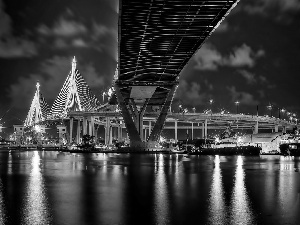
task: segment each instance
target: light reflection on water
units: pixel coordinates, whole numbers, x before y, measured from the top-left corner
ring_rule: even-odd
[[[278,191],[278,200],[279,210],[282,218],[283,217],[289,217],[295,213],[299,213],[299,201],[298,203],[299,198],[296,198],[292,195],[289,193],[292,193],[294,188],[296,187],[295,181],[295,177],[294,166],[293,161],[294,157],[285,157],[281,156],[279,161],[285,161],[285,163],[284,164],[280,164],[279,178]],[[299,197],[299,193],[298,196]]]
[[[254,224],[254,219],[252,210],[250,204],[245,185],[245,174],[243,168],[243,157],[238,155],[235,173],[234,187],[232,195],[231,204],[231,223],[229,224],[242,224],[244,225],[249,224]]]
[[[214,160],[214,169],[209,200],[209,224],[226,224],[226,207],[224,197],[224,192],[222,182],[222,176],[220,166],[220,158],[217,154]]]
[[[0,224],[5,224],[6,221],[5,216],[5,212],[4,201],[2,193],[3,193],[3,186],[1,181],[1,177],[0,179]]]
[[[262,157],[196,156],[156,154],[151,155],[119,154],[73,154],[54,152],[12,152],[11,155],[0,152],[0,224],[50,224],[59,225],[70,224],[74,225],[89,224],[121,224],[125,225],[140,224],[269,224],[299,224],[299,195],[300,190],[299,157],[266,156]],[[9,202],[20,203],[18,208]]]
[[[164,163],[164,158],[163,154],[159,154],[155,164],[155,211],[156,223],[159,224],[168,224],[169,220],[169,204],[168,195],[167,184],[165,167]]]
[[[33,225],[38,224],[51,224],[51,219],[45,191],[43,174],[42,176],[40,165],[40,157],[38,152],[34,150],[33,155],[31,162],[31,169],[28,183],[26,189],[26,193],[24,201],[23,214],[23,224]]]
[[[12,174],[12,156],[11,152],[9,152],[8,161],[8,171],[7,172],[8,174]]]

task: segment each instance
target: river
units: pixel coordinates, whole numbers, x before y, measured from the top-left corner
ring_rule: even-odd
[[[55,224],[59,225],[110,224],[217,224],[299,224],[300,218],[300,157],[264,156],[247,157],[241,156],[192,156],[176,154],[172,155],[164,154],[128,154],[100,153],[82,154],[39,151],[21,152],[17,151],[7,152],[1,151],[0,156],[0,224]]]

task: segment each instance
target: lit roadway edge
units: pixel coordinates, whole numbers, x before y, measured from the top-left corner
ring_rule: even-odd
[[[176,121],[184,123],[203,123],[206,119],[209,125],[208,129],[223,129],[229,126],[229,123],[232,128],[247,129],[252,129],[258,120],[259,125],[259,129],[274,129],[275,125],[282,127],[291,128],[296,126],[296,123],[292,123],[288,121],[273,117],[263,116],[249,115],[239,114],[235,114],[207,113],[172,113],[168,112],[166,123]],[[122,116],[121,112],[103,111],[105,112],[72,112],[68,113],[69,117],[79,118],[93,116],[101,118],[109,117],[112,118],[117,118],[118,120],[122,120]],[[158,112],[145,112],[144,121],[155,121],[159,114]],[[175,128],[172,126],[165,126],[164,129],[170,129]],[[201,125],[198,127],[194,125],[194,129],[199,129]],[[98,121],[98,123],[104,124],[104,122]],[[183,127],[181,126],[177,129],[182,129]],[[94,122],[97,123],[97,120]]]

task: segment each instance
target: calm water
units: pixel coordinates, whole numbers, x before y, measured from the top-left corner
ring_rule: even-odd
[[[300,158],[294,157],[271,156],[249,157],[195,156],[155,154],[151,155],[125,154],[71,154],[55,152],[4,152],[0,153],[0,224],[73,224],[168,224],[300,224]]]

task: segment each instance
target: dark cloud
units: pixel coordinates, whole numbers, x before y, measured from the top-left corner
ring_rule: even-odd
[[[260,49],[255,53],[248,45],[244,44],[239,47],[234,47],[232,53],[228,55],[222,55],[212,44],[206,43],[202,47],[196,54],[193,58],[196,62],[195,69],[204,70],[217,70],[219,66],[240,67],[252,67],[255,65],[255,61],[259,58],[265,55],[264,49]]]
[[[231,97],[231,102],[237,101],[237,100],[242,104],[250,106],[260,105],[260,101],[256,100],[252,94],[242,91],[240,91],[240,92],[236,90],[236,87],[232,86],[228,87],[227,88],[228,92],[229,90],[229,94]]]
[[[184,105],[195,106],[203,105],[205,97],[206,98],[207,98],[206,94],[202,92],[201,91],[201,85],[195,82],[188,83],[187,81],[182,79],[181,81],[180,79],[179,87],[178,87],[175,95],[175,99],[179,100],[185,103],[184,104]]]
[[[37,54],[37,50],[36,45],[25,37],[19,37],[14,35],[12,31],[12,23],[11,19],[7,13],[5,12],[5,8],[3,2],[0,0],[0,57],[3,58],[10,58],[29,57],[33,56]]]
[[[254,74],[246,70],[238,70],[238,71],[246,80],[248,84],[255,84],[257,81]]]
[[[294,14],[300,11],[300,1],[298,0],[256,0],[254,1],[250,0],[246,0],[243,4],[239,4],[238,10],[242,10],[250,14],[251,15],[255,15],[268,16],[274,18],[278,21],[287,21],[289,22],[293,16],[292,14]]]
[[[222,21],[222,22],[217,28],[214,32],[220,33],[225,32],[227,32],[229,29],[229,25],[227,21],[225,20],[226,21]]]
[[[71,37],[86,33],[87,32],[87,28],[82,24],[78,22],[69,20],[65,18],[61,17],[51,28],[45,25],[43,25],[39,26],[37,30],[40,34],[48,36],[56,36]]]
[[[49,39],[49,38],[53,40],[53,46],[58,49],[77,48],[91,48],[101,52],[105,51],[110,53],[110,54],[116,61],[117,53],[112,53],[112,49],[115,48],[117,40],[117,32],[116,27],[109,27],[103,24],[97,23],[94,21],[90,24],[87,25],[82,22],[78,21],[75,15],[70,11],[72,10],[67,10],[67,13],[65,13],[55,22],[50,27],[44,24],[40,25],[37,29],[38,33]],[[101,42],[102,41],[106,43],[105,39],[107,39],[109,43],[108,45]]]

